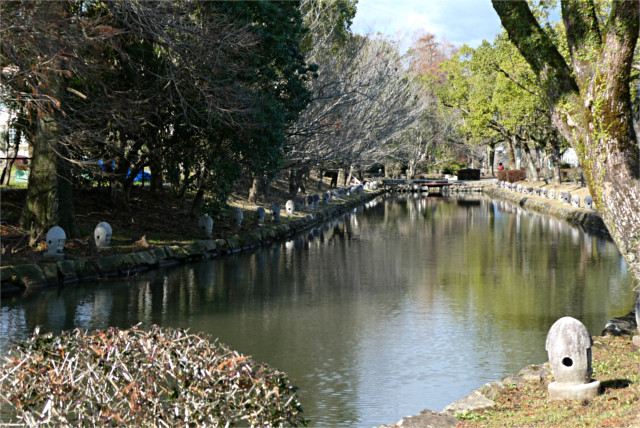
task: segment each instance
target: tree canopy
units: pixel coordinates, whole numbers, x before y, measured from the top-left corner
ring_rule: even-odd
[[[526,1],[493,1],[493,6],[509,36],[539,78],[554,125],[577,151],[588,184],[604,221],[636,278],[640,279],[640,167],[640,153],[633,123],[632,97],[633,81],[639,77],[632,67],[640,26],[640,1],[612,2],[609,11],[602,11],[604,19],[600,17],[594,1],[571,0],[561,1],[562,15],[570,57],[566,61],[558,44],[543,30]]]

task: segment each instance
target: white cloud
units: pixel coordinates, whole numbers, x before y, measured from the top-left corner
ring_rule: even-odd
[[[474,47],[481,43],[483,38],[490,41],[494,39],[495,35],[501,32],[500,21],[489,0],[358,0],[357,11],[352,28],[356,33],[380,32],[394,36],[399,33],[410,34],[418,30],[425,30],[436,35],[440,39],[449,41],[460,45],[466,43]]]

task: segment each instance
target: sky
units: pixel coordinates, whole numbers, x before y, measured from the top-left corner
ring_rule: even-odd
[[[489,0],[358,0],[357,7],[357,12],[351,28],[355,33],[362,34],[381,32],[396,37],[398,33],[410,36],[414,31],[423,29],[437,36],[438,40],[451,42],[457,45],[467,44],[475,48],[485,39],[491,42],[501,31],[500,21]]]

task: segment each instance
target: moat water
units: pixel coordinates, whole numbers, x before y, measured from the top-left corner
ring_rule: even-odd
[[[126,328],[138,323],[188,328],[193,332],[207,332],[242,353],[286,372],[298,384],[305,417],[315,426],[372,426],[393,422],[427,408],[437,411],[487,382],[518,372],[525,364],[546,362],[545,339],[549,327],[561,316],[572,316],[582,321],[593,335],[599,335],[608,319],[628,313],[634,302],[632,278],[614,243],[604,235],[587,231],[556,219],[523,211],[512,205],[483,198],[445,199],[414,196],[384,196],[341,218],[287,242],[254,251],[188,265],[145,273],[129,280],[95,282],[59,289],[44,290],[28,297],[2,299],[1,314],[2,353],[6,352],[8,340],[26,337],[35,327],[54,332],[72,328],[99,329],[114,326]]]

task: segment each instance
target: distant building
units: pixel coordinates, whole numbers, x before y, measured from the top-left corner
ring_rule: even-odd
[[[568,148],[564,153],[561,158],[561,161],[568,164],[572,167],[577,167],[579,166],[579,162],[577,154],[573,148]]]
[[[13,149],[15,134],[15,130],[10,128],[9,124],[12,118],[13,118],[11,112],[4,106],[0,104],[0,137],[0,157],[0,165],[4,166],[4,163],[7,157],[13,157]],[[23,134],[19,147],[18,158],[29,158],[29,149],[27,141]],[[9,136],[9,147],[7,147],[7,141],[4,136],[7,132]]]

